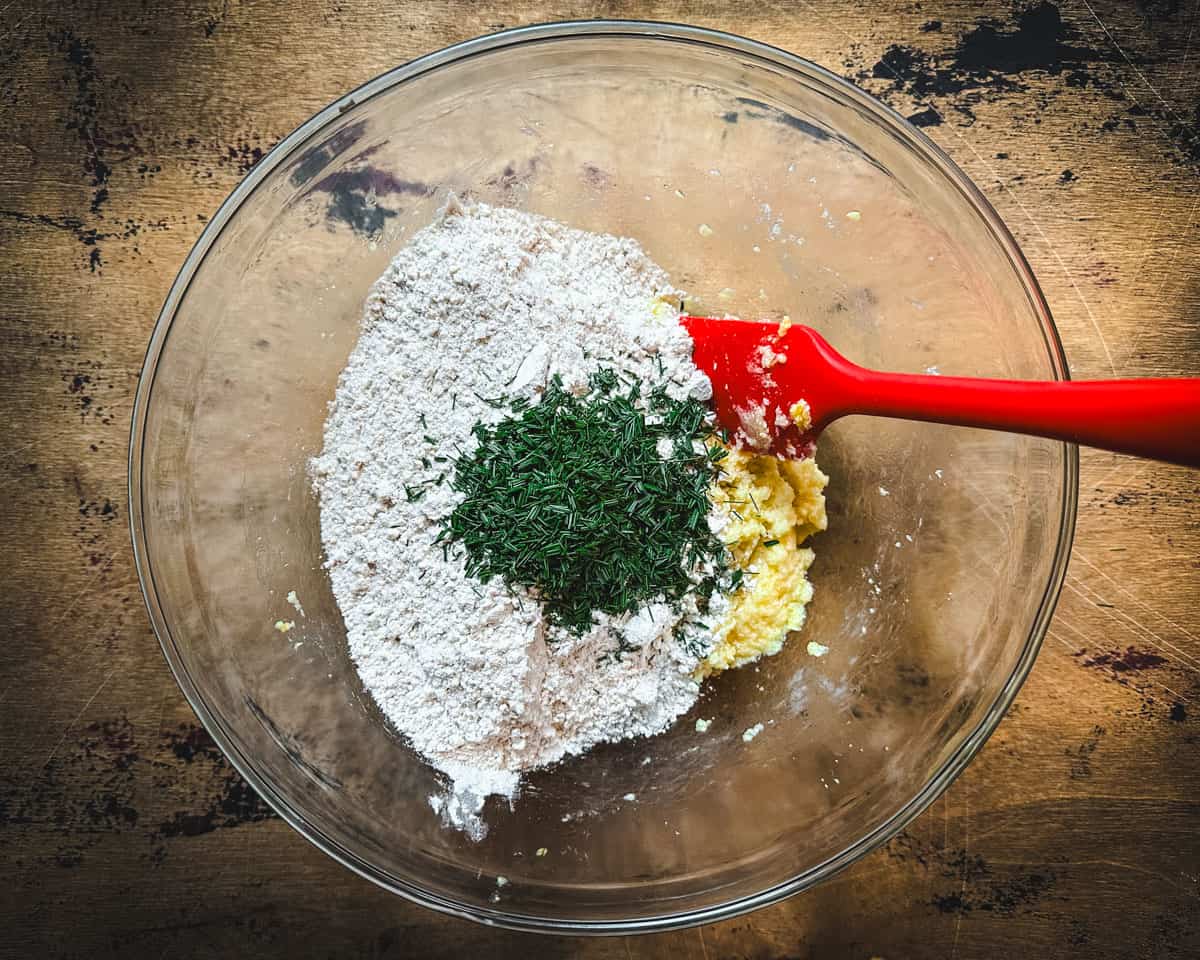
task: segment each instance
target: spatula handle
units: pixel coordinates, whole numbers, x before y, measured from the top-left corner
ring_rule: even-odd
[[[1200,466],[1200,379],[1145,379],[1104,381],[1036,382],[879,373],[853,366],[838,415],[859,413],[1002,430],[1048,437],[1118,452],[1196,467]]]

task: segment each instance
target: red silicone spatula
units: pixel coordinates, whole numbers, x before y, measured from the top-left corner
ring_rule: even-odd
[[[781,334],[776,323],[685,316],[680,319],[694,341],[694,363],[711,378],[719,423],[744,445],[790,457],[808,456],[820,431],[842,416],[860,414],[969,426],[1042,436],[1200,468],[1200,379],[1161,379],[1049,382],[893,374],[868,370],[847,360],[812,328],[794,324]],[[807,401],[811,423],[801,430],[791,416],[797,400]]]

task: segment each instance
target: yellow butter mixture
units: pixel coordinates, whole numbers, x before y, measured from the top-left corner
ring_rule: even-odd
[[[827,528],[824,492],[828,479],[812,459],[786,460],[733,448],[721,462],[722,472],[710,490],[716,530],[730,553],[731,566],[743,574],[737,588],[728,594],[728,608],[713,628],[715,645],[696,671],[697,679],[779,652],[789,633],[802,628],[813,589],[806,576],[814,557],[813,550],[803,545],[809,536]]]

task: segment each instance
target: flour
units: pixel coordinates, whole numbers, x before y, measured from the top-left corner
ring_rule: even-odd
[[[489,795],[514,797],[521,773],[585,751],[597,743],[657,734],[694,703],[700,688],[692,676],[711,639],[692,598],[675,607],[659,602],[620,617],[598,616],[594,628],[579,637],[547,623],[537,602],[525,592],[466,578],[461,558],[435,544],[441,522],[460,501],[448,482],[455,458],[476,446],[470,428],[508,415],[487,401],[501,395],[537,400],[555,374],[578,396],[588,391],[588,376],[602,365],[652,385],[662,383],[672,397],[711,397],[711,384],[691,362],[691,340],[658,298],[674,294],[664,273],[630,240],[582,232],[532,215],[480,205],[464,208],[452,198],[440,216],[401,250],[368,296],[359,340],[340,379],[326,425],[324,452],[311,463],[329,572],[359,676],[389,720],[453,785],[429,802],[447,823],[483,837],[482,805]],[[709,613],[720,617],[720,596]]]

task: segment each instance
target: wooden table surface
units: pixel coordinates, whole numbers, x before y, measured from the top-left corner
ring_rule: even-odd
[[[198,725],[166,667],[143,610],[126,525],[126,448],[132,398],[147,338],[170,282],[206,220],[243,174],[284,134],[336,96],[391,66],[454,41],[515,24],[595,15],[693,21],[777,44],[852,78],[923,126],[983,188],[1024,246],[1056,316],[1075,376],[1200,375],[1200,5],[1194,0],[1074,0],[1015,7],[993,0],[582,3],[557,0],[478,5],[466,2],[177,0],[2,0],[0,14],[0,401],[8,436],[0,446],[0,516],[8,543],[0,552],[0,956],[368,956],[803,957],[1200,956],[1200,473],[1084,451],[1078,533],[1065,589],[1042,653],[1010,716],[954,787],[894,841],[815,891],[735,921],[657,937],[596,940],[546,939],[495,931],[413,907],[352,875],[293,833],[234,773]]]

